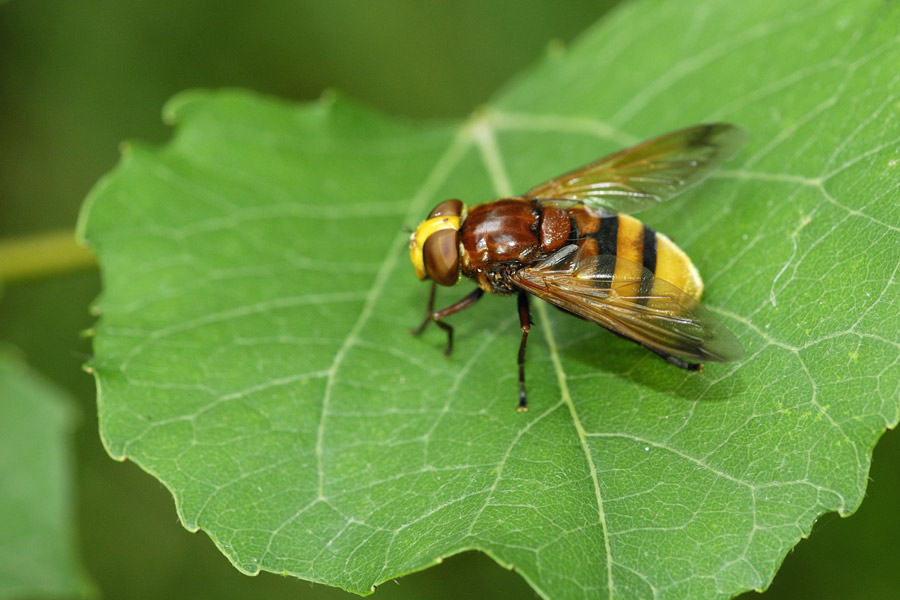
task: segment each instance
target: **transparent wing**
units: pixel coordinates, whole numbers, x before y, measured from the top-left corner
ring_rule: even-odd
[[[747,136],[745,130],[730,124],[719,123],[699,125],[669,133],[605,157],[536,186],[526,193],[524,197],[536,199],[564,200],[631,214],[647,209],[684,191],[704,179],[724,161],[736,154],[744,144]]]
[[[664,353],[699,362],[729,362],[743,358],[743,349],[733,334],[696,300],[672,284],[657,278],[643,266],[611,255],[586,256],[571,244],[537,265],[519,270],[511,276],[517,286],[577,316],[600,325],[618,334]],[[639,277],[632,276],[616,278],[615,273],[618,260],[621,272],[640,273]]]

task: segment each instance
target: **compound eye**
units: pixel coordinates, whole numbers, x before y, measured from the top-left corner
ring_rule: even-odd
[[[425,266],[428,274],[436,283],[446,286],[453,286],[458,281],[459,261],[459,254],[457,238],[457,231],[450,229],[446,229],[436,232],[427,238],[423,249]]]
[[[442,202],[435,207],[428,216],[428,218],[432,218],[440,216],[451,216],[460,217],[462,212],[463,204],[461,200],[457,199],[451,199]]]

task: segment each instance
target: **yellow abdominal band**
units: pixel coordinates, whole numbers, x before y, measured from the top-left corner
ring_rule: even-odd
[[[410,258],[415,270],[417,277],[422,280],[426,279],[427,274],[424,263],[424,244],[431,235],[439,231],[447,229],[458,231],[460,224],[460,218],[455,216],[438,216],[423,221],[412,235],[410,239]]]

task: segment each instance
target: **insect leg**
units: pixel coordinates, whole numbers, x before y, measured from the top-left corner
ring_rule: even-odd
[[[640,341],[613,330],[609,329],[610,332],[622,338],[638,344],[653,352],[671,364],[689,371],[702,371],[703,364],[690,362],[676,357],[665,352],[657,349]]]
[[[528,296],[525,292],[518,293],[518,309],[520,324],[522,335],[518,355],[519,383],[519,403],[517,409],[519,411],[527,410],[527,399],[524,380],[524,372],[525,356],[527,337],[532,323],[530,315]]]
[[[459,301],[445,308],[435,312],[431,312],[430,315],[417,330],[410,331],[415,335],[422,331],[430,318],[442,329],[448,333],[448,344],[444,354],[448,357],[451,355],[453,346],[453,327],[441,320],[446,317],[456,313],[470,306],[479,300],[483,296],[484,292],[481,288],[476,288],[474,291]],[[433,290],[429,302],[429,309],[433,309]]]
[[[424,330],[427,325],[432,319],[434,311],[434,303],[436,291],[436,282],[432,282],[432,284],[426,309],[426,314],[424,319],[418,327],[409,330],[410,335],[419,336]]]
[[[641,344],[661,357],[668,362],[678,367],[691,371],[702,371],[702,363],[697,363],[689,362],[671,355],[659,350],[643,344]]]

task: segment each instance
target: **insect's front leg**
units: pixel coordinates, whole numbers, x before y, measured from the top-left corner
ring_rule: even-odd
[[[528,409],[527,404],[527,397],[525,389],[524,374],[525,355],[527,338],[532,323],[530,313],[528,297],[527,293],[521,292],[518,295],[518,311],[522,335],[518,355],[519,383],[519,403],[517,409],[519,411],[524,411]]]
[[[484,292],[481,288],[477,288],[471,293],[459,301],[439,311],[433,311],[435,291],[435,284],[433,284],[428,305],[428,313],[425,319],[419,327],[410,331],[411,334],[418,335],[423,331],[429,321],[432,320],[442,329],[448,333],[448,343],[444,353],[448,357],[452,354],[453,342],[453,327],[441,320],[472,305],[476,302],[483,296]]]
[[[436,291],[436,283],[432,281],[428,302],[427,304],[425,317],[422,322],[418,327],[409,330],[410,335],[419,336],[424,330],[427,325],[433,318],[434,310],[433,310]]]

